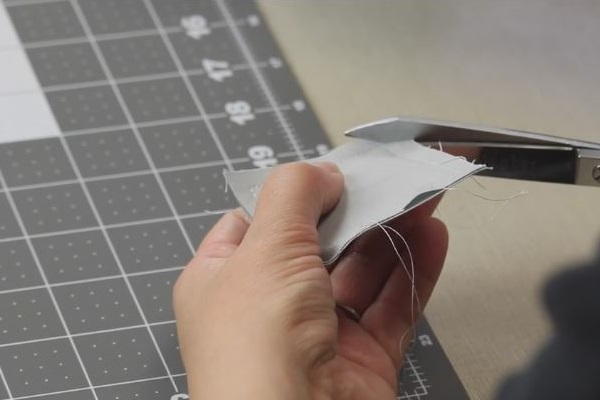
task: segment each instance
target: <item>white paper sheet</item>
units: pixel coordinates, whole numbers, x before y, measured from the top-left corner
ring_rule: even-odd
[[[33,70],[21,45],[4,5],[0,4],[0,143],[54,136],[60,135],[60,130],[53,115]]]

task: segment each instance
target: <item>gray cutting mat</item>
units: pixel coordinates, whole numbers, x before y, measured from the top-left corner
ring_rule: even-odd
[[[57,136],[0,144],[0,399],[88,400],[187,399],[185,376],[179,357],[170,298],[171,286],[201,238],[223,212],[236,206],[231,196],[225,193],[221,170],[266,166],[318,155],[327,151],[329,144],[252,1],[214,0],[3,0],[61,134]],[[400,399],[466,399],[466,394],[429,327],[423,323],[402,375]]]

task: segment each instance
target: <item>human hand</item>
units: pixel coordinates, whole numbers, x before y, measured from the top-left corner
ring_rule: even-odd
[[[378,399],[395,399],[397,371],[401,365],[414,321],[419,315],[411,311],[411,282],[383,230],[373,230],[352,244],[330,274],[322,264],[316,228],[319,218],[334,207],[343,190],[343,176],[333,164],[315,165],[296,163],[277,168],[263,186],[252,223],[239,210],[226,214],[206,236],[195,256],[178,279],[174,291],[174,303],[182,356],[187,372],[191,399],[316,399],[321,400]],[[430,217],[437,202],[432,201],[388,224],[400,232],[406,238],[414,259],[416,292],[421,306],[425,305],[438,278],[447,249],[447,232],[442,222]],[[336,303],[352,308],[361,316],[359,321],[337,307]],[[397,245],[404,259],[409,255]]]

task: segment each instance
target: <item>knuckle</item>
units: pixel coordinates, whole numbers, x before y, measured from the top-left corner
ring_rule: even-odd
[[[310,221],[305,221],[299,218],[296,222],[290,218],[290,220],[273,222],[279,226],[274,230],[277,239],[281,244],[308,243],[317,243],[318,239],[318,233],[315,224]]]
[[[307,291],[306,282],[302,283],[303,289],[298,291],[291,298],[286,311],[287,319],[287,329],[292,335],[299,351],[311,360],[313,365],[328,358],[333,352],[337,331],[337,321],[335,317],[335,304],[331,298],[323,295],[327,290],[323,285],[322,279],[317,279],[317,282],[307,285],[313,289]]]
[[[214,259],[212,258],[222,259],[230,257],[234,253],[237,248],[237,245],[231,243],[220,241],[212,241],[214,242],[204,243],[201,245],[196,257],[200,260],[207,259]]]
[[[324,364],[335,356],[336,338],[336,329],[335,320],[331,319],[323,319],[316,322],[314,321],[310,324],[304,324],[302,334],[296,338],[299,354],[303,355],[307,361],[309,366],[313,368]]]
[[[308,222],[300,221],[296,222],[287,220],[289,221],[274,221],[273,224],[272,234],[270,240],[263,242],[268,249],[276,249],[279,254],[290,258],[302,255],[309,256],[320,254],[320,248],[318,240],[318,233],[315,225]]]
[[[278,260],[274,260],[280,268],[272,269],[266,272],[270,281],[276,286],[284,288],[289,291],[294,292],[294,286],[303,285],[311,281],[315,284],[317,276],[324,280],[329,278],[323,275],[322,271],[326,271],[319,256],[313,256],[299,255],[295,257],[287,255],[284,259]],[[291,306],[295,304],[296,311],[307,309],[306,298],[307,296],[310,300],[309,291],[296,293],[293,297],[294,301],[291,300],[287,303]],[[306,315],[300,311],[299,315]]]

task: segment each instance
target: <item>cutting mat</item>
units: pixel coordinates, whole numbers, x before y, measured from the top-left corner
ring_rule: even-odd
[[[181,364],[170,302],[172,285],[198,242],[224,211],[236,206],[232,197],[225,192],[222,170],[264,166],[316,156],[328,151],[328,141],[254,5],[250,1],[135,0],[5,0],[0,10],[0,58],[3,75],[0,81],[0,203],[0,399],[88,400],[187,399],[185,373]],[[466,394],[429,327],[423,321],[401,377],[400,399],[466,399]]]

